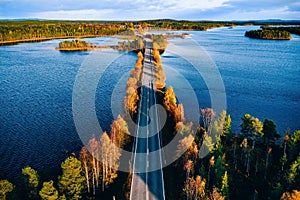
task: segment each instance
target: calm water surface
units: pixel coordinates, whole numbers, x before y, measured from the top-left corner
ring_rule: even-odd
[[[69,53],[62,53],[54,50],[60,40],[55,40],[39,43],[26,43],[13,46],[0,47],[0,165],[0,179],[5,178],[13,179],[17,174],[21,174],[21,169],[28,165],[40,171],[47,169],[57,169],[62,161],[73,151],[78,151],[82,144],[76,132],[72,116],[72,90],[76,75],[82,63],[88,56],[89,52]],[[191,32],[190,37],[203,47],[219,69],[224,82],[227,98],[227,108],[233,119],[233,130],[239,132],[240,118],[247,112],[262,120],[266,118],[274,120],[281,134],[288,126],[293,130],[299,129],[300,111],[300,37],[296,36],[290,41],[267,41],[250,39],[243,36],[246,29],[254,29],[258,27],[237,27],[233,29],[223,28],[214,29],[204,32]],[[98,118],[104,130],[108,130],[112,119],[110,100],[114,87],[122,76],[131,70],[136,60],[136,55],[132,53],[123,55],[111,64],[100,81],[107,87],[99,87],[96,94],[96,108],[98,112]],[[183,58],[174,56],[167,50],[161,59],[166,67],[166,75],[169,83],[175,80],[170,69],[174,68],[184,76],[190,82],[197,94],[200,107],[210,107],[209,94],[205,85],[201,79]],[[88,41],[98,44],[104,44],[108,38],[89,38]],[[120,90],[118,93],[120,98],[126,94]],[[179,92],[185,89],[177,88]],[[112,101],[119,101],[118,97]]]

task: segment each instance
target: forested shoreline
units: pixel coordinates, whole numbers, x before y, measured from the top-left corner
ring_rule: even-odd
[[[291,33],[292,34],[300,35],[300,26],[261,26],[262,30],[266,30],[279,31],[286,31]]]
[[[169,20],[161,20],[129,21],[66,21],[44,20],[12,20],[0,21],[0,46],[7,45],[13,45],[24,42],[37,42],[55,39],[78,38],[96,37],[117,35],[126,32],[138,29],[145,29],[176,30],[185,30],[189,31],[193,30],[200,31],[205,31],[209,29],[220,27],[232,27],[238,25],[267,25],[270,23],[240,22],[229,22],[207,21],[185,21]]]
[[[283,30],[250,30],[252,31],[247,31],[245,34],[246,37],[258,39],[275,40],[290,40],[292,38],[290,34],[290,32]]]
[[[125,26],[118,24],[102,24],[100,23],[92,24],[76,22],[44,21],[40,21],[8,22],[2,21],[0,24],[0,45],[8,45],[26,41],[31,42],[48,40],[52,39],[71,38],[95,37],[102,36],[108,36],[115,35],[126,30]]]
[[[300,26],[272,26],[264,25],[266,26],[261,26],[261,29],[263,30],[256,30],[246,31],[245,34],[246,37],[258,39],[277,40],[288,40],[292,39],[291,33],[292,34],[300,35]]]

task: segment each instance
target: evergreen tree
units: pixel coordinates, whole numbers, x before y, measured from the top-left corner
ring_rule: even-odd
[[[24,175],[25,185],[25,189],[28,195],[28,198],[33,199],[38,199],[38,195],[39,177],[37,171],[28,166],[22,169],[22,174]]]
[[[11,183],[7,180],[0,180],[0,199],[2,200],[6,200],[6,194],[10,192],[12,192],[14,187],[12,183]]]
[[[263,123],[257,118],[252,117],[250,114],[245,114],[243,118],[242,119],[243,123],[241,125],[242,128],[241,132],[247,137],[251,139],[252,139],[253,143],[252,144],[252,150],[254,150],[256,141],[264,135],[262,131],[263,129]]]
[[[58,197],[58,192],[54,186],[53,187],[53,182],[52,180],[48,182],[44,182],[43,185],[43,186],[39,193],[40,197],[44,200],[57,200],[59,196]]]
[[[290,184],[291,183],[295,182],[295,178],[296,178],[300,171],[300,153],[297,158],[290,166],[290,168],[287,175],[287,180]]]
[[[215,162],[215,170],[216,178],[217,186],[219,187],[222,183],[224,174],[226,169],[225,168],[223,165],[222,157],[220,156],[218,156]]]
[[[225,122],[224,123],[222,135],[225,135],[231,132],[231,119],[230,115],[227,115],[225,119]]]
[[[77,159],[72,156],[68,158],[61,164],[62,172],[62,176],[59,177],[59,188],[62,193],[64,193],[67,199],[74,200],[82,199],[82,195],[84,194],[85,186],[85,179],[83,175],[82,174],[81,162]]]
[[[277,132],[276,130],[276,126],[274,122],[271,120],[265,119],[264,123],[263,124],[263,130],[264,136],[263,134],[264,142],[264,143],[268,145],[269,144],[274,144],[275,142],[280,136]]]
[[[222,179],[222,181],[221,192],[222,196],[226,197],[227,200],[229,197],[229,190],[228,179],[228,175],[226,170]]]
[[[245,114],[243,118],[242,119],[243,123],[241,125],[242,129],[241,132],[246,135],[244,136],[251,137],[258,137],[263,136],[263,131],[262,133],[263,127],[263,123],[257,118],[252,117],[250,114]]]
[[[298,155],[300,151],[300,130],[296,131],[290,136],[290,137],[288,141],[288,147],[289,145],[288,152],[289,156],[288,154],[289,159],[294,160]]]

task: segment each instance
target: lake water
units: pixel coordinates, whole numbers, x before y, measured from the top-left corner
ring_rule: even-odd
[[[21,169],[28,165],[40,171],[44,169],[57,169],[62,161],[73,151],[78,151],[82,145],[74,125],[72,113],[72,92],[77,73],[81,65],[88,56],[89,52],[65,53],[53,50],[61,40],[54,40],[38,43],[25,43],[13,46],[0,47],[0,160],[0,179],[7,178],[12,179],[21,173]],[[246,112],[262,120],[266,118],[274,120],[280,133],[284,133],[286,128],[290,127],[293,131],[299,129],[300,113],[300,37],[293,35],[294,39],[290,41],[275,41],[255,40],[244,37],[244,31],[251,29],[255,29],[259,27],[237,27],[233,29],[219,28],[203,32],[190,32],[190,37],[205,49],[220,71],[226,91],[227,101],[227,111],[232,116],[233,131],[238,132],[242,117]],[[99,121],[104,130],[108,130],[112,117],[110,98],[114,97],[113,101],[120,102],[125,93],[119,88],[117,97],[112,95],[114,87],[123,76],[129,73],[136,60],[136,55],[132,53],[124,54],[120,53],[120,57],[111,64],[104,74],[100,81],[105,87],[98,87],[96,94],[96,106]],[[203,82],[180,56],[174,56],[167,50],[161,59],[166,68],[167,84],[175,80],[171,73],[172,67],[182,74],[190,83],[196,92],[200,107],[210,107],[209,94],[207,88]],[[90,38],[86,40],[98,44],[106,44],[109,38]]]

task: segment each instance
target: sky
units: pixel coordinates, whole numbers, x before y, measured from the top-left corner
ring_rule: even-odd
[[[43,19],[89,20],[132,20],[155,19],[167,19],[205,20],[245,20],[268,19],[300,19],[300,0],[167,0],[163,1],[155,0],[0,0],[0,19],[38,18]]]

